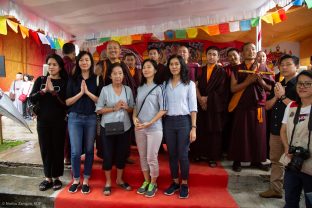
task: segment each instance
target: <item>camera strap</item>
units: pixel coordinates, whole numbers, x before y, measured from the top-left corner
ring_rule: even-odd
[[[298,108],[297,108],[293,122],[294,123],[294,127],[292,131],[290,144],[289,144],[291,147],[293,140],[294,134],[297,123],[298,125],[301,108],[301,105],[303,104],[299,104]],[[309,117],[308,128],[309,132],[308,139],[307,149],[309,149],[310,144],[310,140],[312,128],[312,105],[311,107]]]

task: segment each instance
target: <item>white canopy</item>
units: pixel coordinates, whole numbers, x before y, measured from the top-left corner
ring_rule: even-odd
[[[26,23],[34,28],[37,24],[41,29],[59,34],[63,31],[67,34],[76,36],[78,40],[105,37],[147,33],[156,33],[163,32],[169,29],[175,29],[214,24],[251,18],[261,16],[269,10],[277,5],[284,6],[292,0],[14,0],[6,0],[7,4],[2,4],[0,14],[13,14],[17,19]],[[0,3],[4,1],[0,0]]]

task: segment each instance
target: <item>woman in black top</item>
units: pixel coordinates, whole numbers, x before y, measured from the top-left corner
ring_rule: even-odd
[[[81,51],[77,57],[76,68],[74,74],[69,80],[67,88],[67,95],[66,103],[69,107],[68,125],[71,147],[71,160],[73,177],[74,181],[68,191],[72,193],[76,193],[80,185],[80,168],[82,148],[84,149],[85,155],[83,179],[83,183],[81,191],[84,195],[90,193],[89,180],[91,173],[94,156],[94,142],[96,130],[96,121],[95,104],[98,100],[99,88],[99,80],[94,73],[94,64],[92,56],[89,52]]]
[[[49,67],[47,76],[41,76],[35,81],[33,89],[30,95],[30,101],[40,107],[37,113],[37,129],[40,148],[44,168],[45,180],[40,183],[39,188],[40,191],[44,191],[53,187],[54,190],[58,190],[62,187],[62,183],[58,178],[63,175],[64,167],[64,161],[63,163],[64,153],[65,127],[66,127],[65,121],[66,111],[65,97],[67,81],[67,75],[64,69],[64,64],[62,58],[56,54],[47,55],[46,62],[49,66]]]

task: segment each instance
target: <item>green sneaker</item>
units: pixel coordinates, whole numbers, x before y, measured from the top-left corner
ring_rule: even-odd
[[[145,194],[149,186],[149,182],[145,181],[144,181],[140,188],[137,189],[137,194]]]
[[[154,184],[150,183],[147,190],[145,194],[145,197],[150,197],[148,198],[154,197],[156,192],[157,192],[157,184]]]

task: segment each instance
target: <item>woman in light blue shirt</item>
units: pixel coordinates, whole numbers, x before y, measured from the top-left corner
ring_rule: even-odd
[[[196,126],[197,104],[195,83],[188,78],[188,69],[182,57],[178,55],[172,55],[168,61],[169,74],[165,89],[168,105],[167,115],[164,120],[164,134],[168,148],[170,169],[173,182],[165,191],[165,195],[173,195],[176,191],[180,190],[179,198],[188,198],[189,194],[188,184],[189,172],[189,165],[188,152],[190,143],[195,141],[196,137]],[[182,179],[181,186],[179,183],[179,165]]]
[[[110,76],[113,83],[102,88],[101,93],[96,106],[96,111],[98,114],[102,114],[101,125],[101,132],[100,130],[103,150],[103,167],[105,172],[106,182],[103,192],[105,196],[111,195],[111,171],[114,160],[117,171],[117,177],[116,182],[118,186],[127,191],[132,189],[129,184],[123,181],[123,171],[125,167],[125,163],[127,156],[127,151],[130,145],[128,137],[129,137],[129,130],[131,126],[129,115],[133,109],[134,103],[132,91],[129,87],[122,84],[124,78],[124,74],[121,66],[118,62],[112,65],[112,70]],[[113,123],[116,122],[122,122],[124,131],[116,135],[107,135],[108,123]]]
[[[145,180],[141,186],[137,191],[138,194],[143,194],[147,197],[154,197],[157,190],[156,180],[159,175],[158,153],[162,140],[163,134],[161,117],[166,113],[166,106],[165,95],[163,85],[159,85],[157,78],[157,62],[151,59],[146,59],[142,65],[143,70],[142,71],[143,75],[141,84],[137,91],[136,108],[134,108],[133,119],[135,126],[135,131],[136,141],[140,157],[141,167]]]

